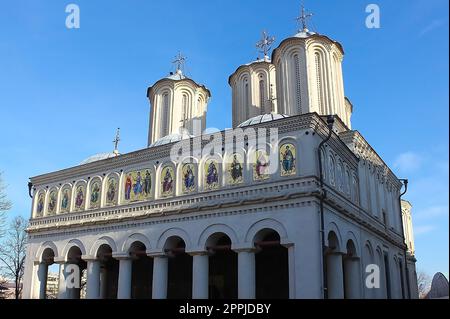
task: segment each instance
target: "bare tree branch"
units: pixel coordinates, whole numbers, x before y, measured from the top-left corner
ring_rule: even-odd
[[[22,217],[15,217],[12,221],[5,239],[0,246],[0,272],[3,277],[14,281],[15,287],[15,297],[17,300],[21,296],[22,288],[22,280],[24,272],[25,252],[26,254],[27,234],[25,231],[27,227],[27,221]]]
[[[422,299],[426,297],[431,288],[431,278],[429,275],[422,271],[419,271],[417,275],[417,281],[419,294],[419,298]]]
[[[5,215],[4,213],[10,209],[11,209],[12,205],[12,204],[8,199],[6,195],[6,185],[4,185],[2,178],[2,172],[0,172],[0,238],[2,238],[4,234],[4,228],[6,220]]]

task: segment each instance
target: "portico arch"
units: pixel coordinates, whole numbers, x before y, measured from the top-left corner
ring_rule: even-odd
[[[237,274],[238,261],[237,254],[231,249],[232,245],[232,241],[228,235],[222,232],[216,232],[211,234],[206,241],[206,249],[209,255],[208,259],[209,271],[208,269],[209,295],[209,299],[237,299],[238,295],[238,272]]]
[[[113,258],[112,255],[116,248],[117,247],[112,248],[108,242],[114,244],[107,239],[109,238],[105,238],[98,241],[98,249],[96,244],[93,248],[94,249],[96,258],[100,263],[100,293],[99,295],[100,299],[117,299],[118,283],[119,265],[119,261]]]
[[[213,224],[215,225],[211,225],[204,230],[199,237],[198,243],[197,243],[200,248],[205,249],[206,249],[208,245],[207,241],[211,241],[211,236],[217,233],[223,234],[227,236],[230,240],[232,246],[238,244],[238,240],[237,236],[235,232],[232,228],[227,225],[223,224]]]
[[[167,299],[190,299],[192,295],[192,257],[186,253],[186,243],[184,239],[179,236],[169,236],[165,241],[163,249],[168,258],[168,267],[167,290]]]
[[[344,289],[344,297],[347,299],[357,299],[361,297],[360,290],[361,283],[360,278],[361,278],[360,271],[360,258],[359,258],[356,246],[353,240],[349,239],[346,244],[346,252],[343,258]]]
[[[327,249],[324,255],[324,259],[326,270],[327,288],[326,295],[328,299],[344,299],[344,289],[343,260],[342,256],[341,247],[340,236],[338,237],[339,232],[336,227],[337,233],[333,230],[329,231],[327,237]]]
[[[55,247],[53,243],[49,244],[45,243],[41,247],[42,249],[38,256],[39,260],[36,276],[37,282],[37,286],[38,290],[37,295],[39,299],[47,299],[47,287],[48,271],[48,267],[54,263],[54,259],[56,254],[54,249]]]
[[[255,257],[255,297],[258,299],[289,299],[289,273],[288,252],[287,248],[282,245],[282,238],[280,234],[277,230],[270,228],[263,228],[254,234],[253,239],[253,244],[256,250]],[[279,226],[282,224],[275,224],[279,230],[283,232],[284,228]]]
[[[153,260],[147,256],[147,246],[141,241],[136,240],[129,246],[128,252],[131,257],[132,261],[131,290],[131,299],[150,299],[152,295],[152,286],[153,264]]]

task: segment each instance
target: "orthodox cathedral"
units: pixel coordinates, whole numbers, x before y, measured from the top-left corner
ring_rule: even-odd
[[[91,299],[165,298],[198,299],[234,298],[245,299],[280,298],[303,299],[418,298],[410,202],[401,200],[408,182],[397,177],[359,131],[352,129],[351,120],[353,105],[345,95],[342,68],[344,49],[340,43],[326,36],[308,30],[306,21],[309,16],[302,8],[301,27],[295,35],[284,40],[269,54],[274,40],[265,33],[258,45],[265,57],[238,67],[228,80],[232,93],[232,129],[212,132],[205,131],[207,108],[211,93],[207,87],[186,76],[183,71],[184,56],[178,55],[176,71],[158,81],[147,90],[150,107],[148,148],[122,155],[117,151],[118,135],[114,152],[94,155],[75,167],[32,177],[29,186],[32,206],[23,290],[24,298],[47,298],[49,266],[59,265],[58,299],[75,299],[85,297]]]

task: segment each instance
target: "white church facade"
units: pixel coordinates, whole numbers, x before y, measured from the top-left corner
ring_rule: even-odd
[[[281,42],[269,58],[267,53],[272,40],[263,37],[264,58],[241,66],[229,78],[232,94],[233,129],[196,135],[196,122],[204,130],[210,90],[185,76],[181,67],[149,88],[147,96],[151,104],[148,147],[128,154],[101,154],[84,161],[81,165],[31,178],[30,191],[33,197],[23,291],[24,298],[46,298],[48,268],[53,264],[59,264],[59,299],[79,299],[81,288],[68,287],[69,266],[76,265],[86,277],[86,299],[167,298],[238,298],[242,299],[287,298],[295,299],[418,298],[410,204],[401,200],[403,184],[359,132],[351,128],[352,103],[345,97],[342,71],[343,47],[328,37],[307,30],[306,25],[296,35]],[[373,270],[375,264],[376,288],[367,283],[367,269]],[[266,142],[256,144],[252,132],[263,133]],[[194,151],[187,155],[180,149],[182,145]]]

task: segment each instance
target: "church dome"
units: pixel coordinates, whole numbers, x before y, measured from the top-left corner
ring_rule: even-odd
[[[272,113],[268,113],[270,114],[259,115],[249,119],[237,126],[241,128],[253,125],[272,121],[289,117],[288,115],[282,114]]]
[[[150,145],[150,147],[154,147],[164,145],[173,143],[178,142],[182,140],[192,138],[193,136],[189,134],[183,133],[184,134],[176,133],[175,134],[171,134],[163,137],[155,141],[155,142]]]
[[[166,79],[168,79],[176,81],[187,79],[187,77],[183,74],[181,70],[177,70],[175,73],[171,72],[169,76],[166,77]]]
[[[301,38],[307,38],[311,36],[316,35],[317,33],[310,31],[307,29],[303,29],[303,30],[299,32],[295,35],[294,36],[294,37]]]
[[[82,165],[98,161],[114,157],[118,156],[117,155],[117,154],[113,152],[109,153],[100,153],[89,157],[81,162],[80,165]]]

